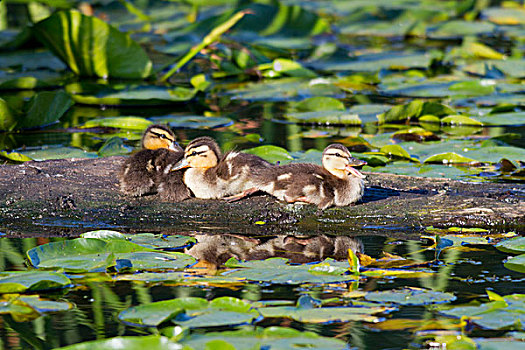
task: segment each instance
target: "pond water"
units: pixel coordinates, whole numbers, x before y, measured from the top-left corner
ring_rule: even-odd
[[[395,273],[387,277],[370,277],[362,274],[374,268],[364,267],[361,276],[349,282],[315,283],[316,276],[311,277],[312,282],[283,283],[238,281],[229,280],[224,268],[217,270],[209,265],[185,269],[185,277],[149,277],[149,282],[136,274],[108,273],[68,274],[74,284],[69,288],[39,294],[49,299],[74,304],[71,310],[49,313],[30,322],[16,323],[10,316],[4,316],[0,338],[5,349],[26,349],[34,336],[42,339],[47,347],[57,347],[97,339],[150,334],[151,328],[137,327],[121,321],[117,316],[131,306],[184,297],[196,297],[212,300],[222,297],[233,297],[247,301],[262,310],[260,303],[293,306],[302,299],[304,309],[309,310],[308,302],[323,308],[358,305],[363,311],[364,323],[360,318],[342,321],[347,315],[335,312],[331,315],[303,315],[305,322],[283,317],[259,317],[251,324],[262,327],[279,326],[292,328],[342,340],[350,346],[365,349],[395,349],[426,347],[429,340],[437,333],[457,334],[462,329],[472,337],[505,337],[506,331],[498,328],[504,324],[503,316],[484,310],[485,319],[496,318],[493,330],[484,330],[476,324],[476,319],[462,325],[459,319],[443,314],[439,306],[446,305],[452,307],[484,301],[487,290],[503,295],[522,293],[525,275],[506,269],[502,264],[509,256],[488,244],[457,244],[442,251],[436,261],[431,239],[406,240],[377,236],[337,237],[323,236],[324,241],[311,237],[277,236],[265,237],[261,245],[279,247],[277,242],[299,242],[301,251],[282,251],[278,256],[286,256],[293,261],[317,260],[332,257],[341,259],[342,252],[332,248],[343,240],[346,245],[354,247],[374,259],[380,259],[386,251],[392,258],[375,266],[399,265],[399,269],[386,268]],[[222,254],[213,263],[220,263],[231,257],[248,257],[254,249],[253,238],[231,235],[222,235],[210,240],[203,240],[188,251],[200,259],[213,259],[206,250],[210,245]],[[4,239],[0,240],[2,256],[1,261],[6,270],[24,270],[24,252],[36,245],[64,240],[55,238]],[[237,328],[228,325],[227,316],[223,316],[226,320],[222,326],[197,328],[193,335]],[[386,305],[391,309],[371,314],[371,303],[374,307]],[[198,276],[226,276],[212,280],[194,278]],[[387,293],[374,302],[374,292]],[[169,327],[170,321],[160,324],[159,329]],[[393,291],[407,293],[397,298]],[[199,244],[207,246],[196,250]],[[467,242],[475,238],[462,238]],[[417,295],[423,291],[429,295]],[[273,273],[279,274],[278,267]]]
[[[138,147],[142,133],[149,123],[166,123],[173,129],[182,145],[200,135],[214,136],[223,150],[237,149],[254,153],[274,162],[319,162],[322,150],[333,141],[346,145],[354,156],[369,162],[362,170],[417,176],[511,183],[525,182],[525,8],[513,1],[417,1],[408,0],[362,1],[167,1],[134,1],[86,1],[77,6],[85,15],[70,9],[54,13],[55,8],[77,7],[76,2],[38,1],[28,5],[14,1],[0,2],[0,158],[4,163],[61,158],[91,158],[129,154]],[[119,342],[130,348],[176,348],[176,342],[199,349],[259,348],[284,349],[299,347],[326,349],[483,348],[522,348],[525,337],[525,251],[522,232],[499,232],[473,228],[425,229],[407,232],[378,227],[354,237],[333,236],[333,232],[321,232],[316,236],[294,236],[287,232],[272,236],[179,232],[177,236],[125,235],[104,231],[76,239],[38,237],[38,225],[18,234],[37,238],[13,238],[0,233],[0,347],[11,349],[48,349],[94,341],[93,348],[113,348]],[[131,35],[126,38],[101,20]],[[132,227],[119,227],[123,233],[137,231]]]

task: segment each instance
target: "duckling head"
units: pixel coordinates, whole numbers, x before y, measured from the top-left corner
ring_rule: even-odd
[[[173,167],[172,171],[188,167],[201,169],[204,170],[217,166],[218,163],[221,156],[221,152],[217,143],[210,137],[203,136],[195,139],[188,144],[185,149],[185,157]]]
[[[359,178],[364,178],[365,176],[352,166],[358,166],[365,165],[366,162],[353,157],[346,147],[340,144],[332,144],[327,146],[323,152],[322,159],[323,167],[333,175],[341,179],[345,179],[349,176],[353,176]]]
[[[141,141],[143,149],[148,149],[153,150],[162,148],[166,148],[175,151],[180,149],[180,147],[175,140],[175,136],[171,129],[167,126],[155,124],[149,126],[144,133]]]

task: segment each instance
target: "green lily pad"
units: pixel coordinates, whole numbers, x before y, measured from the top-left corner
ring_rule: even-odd
[[[49,243],[33,248],[26,253],[32,265],[38,268],[55,269],[63,269],[70,272],[104,271],[111,267],[119,267],[119,262],[128,268],[135,270],[181,269],[194,263],[195,259],[188,255],[180,253],[161,253],[122,239],[115,239],[108,241],[92,238],[80,238],[76,239]]]
[[[22,293],[28,291],[34,291],[47,290],[67,287],[67,286],[71,284],[71,280],[63,274],[59,273],[44,271],[18,271],[16,272],[0,272],[0,294],[9,293]]]
[[[513,112],[511,113],[504,113],[492,114],[481,116],[476,116],[476,119],[485,125],[496,126],[503,126],[507,125],[512,126],[525,125],[525,112]]]
[[[481,10],[481,16],[491,22],[502,25],[510,25],[525,24],[525,10],[519,7],[507,7],[509,8],[501,7],[491,7]]]
[[[328,71],[345,71],[368,72],[375,72],[384,69],[398,69],[421,68],[427,68],[431,63],[434,57],[431,53],[387,52],[384,53],[364,55],[356,57],[355,59],[351,60],[347,58],[343,60],[334,59],[330,60],[313,62],[309,64],[316,69]]]
[[[151,303],[126,309],[119,314],[119,320],[131,324],[145,326],[157,326],[163,322],[170,320],[179,325],[190,328],[209,327],[217,326],[234,325],[249,323],[259,316],[259,312],[252,308],[251,304],[245,302],[239,299],[231,297],[223,297],[217,298],[209,302],[205,299],[192,297],[187,297]]]
[[[133,148],[125,146],[123,141],[119,136],[115,136],[107,139],[104,143],[99,149],[97,153],[99,157],[107,157],[117,155],[122,155],[130,153]]]
[[[426,102],[419,100],[415,100],[404,105],[394,106],[389,111],[376,115],[380,124],[385,123],[407,120],[408,119],[417,118],[426,115],[442,116],[447,115],[455,114],[455,112],[450,106],[435,102]]]
[[[0,151],[0,156],[7,159],[17,162],[22,162],[34,160],[32,158],[23,154],[16,152],[14,152]]]
[[[129,116],[119,116],[121,117],[116,117],[98,118],[89,120],[82,126],[86,128],[99,127],[108,127],[124,129],[131,130],[142,131],[146,129],[147,127],[153,123],[145,118]]]
[[[518,254],[525,253],[525,237],[513,237],[513,238],[502,241],[496,244],[495,247],[499,250],[503,251],[504,252]]]
[[[425,159],[422,163],[430,163],[451,164],[469,164],[480,163],[477,160],[463,156],[454,152],[449,152],[443,153],[433,155]]]
[[[504,264],[505,267],[511,270],[516,271],[523,273],[525,273],[525,254],[522,254],[517,256],[509,258]]]
[[[138,350],[142,349],[155,350],[181,350],[181,345],[170,340],[169,338],[156,335],[150,335],[146,336],[130,336],[116,337],[105,339],[83,342],[55,349],[66,350],[89,350],[93,349],[104,350],[115,350],[116,343],[120,347],[130,350]]]
[[[4,300],[0,299],[0,314],[10,314],[16,322],[25,322],[36,319],[42,314],[48,312],[53,312],[66,311],[73,308],[73,304],[68,302],[60,302],[41,299],[38,295],[21,296],[17,294],[7,294],[3,295]]]
[[[17,72],[3,75],[0,71],[0,90],[30,90],[35,89],[48,88],[59,85],[63,79],[63,75],[55,72],[47,71],[33,71],[31,72]]]
[[[98,86],[98,91],[91,91],[91,93],[83,92],[84,88],[76,84],[69,84],[66,89],[72,94],[73,101],[82,104],[91,105],[132,106],[150,106],[171,104],[183,102],[191,100],[197,92],[197,90],[183,87],[139,86],[129,86],[125,89],[113,89],[103,85]]]
[[[443,23],[436,28],[432,31],[428,33],[429,37],[434,38],[442,38],[446,39],[451,38],[461,38],[468,35],[473,35],[486,34],[490,33],[494,31],[496,27],[494,24],[486,22],[471,21],[457,20],[452,20]]]
[[[441,119],[441,123],[445,124],[460,125],[467,125],[482,126],[483,124],[477,120],[476,119],[461,115],[451,115]]]
[[[334,110],[328,111],[324,110],[322,111],[291,113],[285,115],[286,120],[297,123],[316,124],[339,125],[361,125],[361,120],[357,114],[352,114],[346,111]]]
[[[492,301],[475,306],[468,306],[438,307],[439,312],[447,316],[459,318],[464,317],[470,318],[470,321],[485,329],[517,329],[522,330],[525,323],[525,295],[521,294],[515,294],[497,298],[491,298]]]
[[[271,145],[263,145],[265,146],[260,146],[253,148],[243,150],[243,153],[252,154],[256,155],[262,158],[271,163],[275,163],[280,162],[280,164],[285,164],[293,160],[293,158],[286,149],[277,146]]]
[[[337,99],[330,97],[326,97],[321,96],[315,97],[308,98],[296,104],[295,107],[298,111],[302,112],[313,111],[324,111],[345,110],[344,103]]]
[[[313,265],[304,264],[300,265],[294,265],[288,264],[289,260],[284,258],[270,258],[265,260],[240,262],[232,258],[225,263],[225,267],[234,268],[242,268],[237,270],[224,273],[227,277],[233,277],[242,278],[253,281],[265,281],[275,283],[289,284],[312,283],[329,283],[356,280],[357,276],[345,275],[348,270],[348,263],[346,267],[339,266],[335,261],[328,259],[319,264]]]
[[[41,161],[55,159],[80,158],[95,158],[99,156],[94,152],[88,152],[78,148],[68,147],[42,147],[44,148],[33,150],[29,150],[17,152],[22,156],[17,156],[17,153],[13,152],[7,155],[11,157],[14,155],[18,157],[23,160],[30,158],[30,160]]]
[[[417,162],[419,162],[420,161],[412,157],[411,156],[408,152],[399,145],[386,145],[382,147],[381,146],[380,152],[388,156],[392,157],[396,157],[406,159]]]
[[[275,307],[266,307],[260,309],[261,314],[266,318],[277,317],[290,318],[299,322],[308,323],[344,322],[354,321],[358,321],[375,323],[380,322],[381,318],[373,315],[380,313],[388,312],[395,309],[383,306],[367,307],[354,307],[350,306],[342,307],[301,308],[285,306],[277,306]]]
[[[417,288],[406,288],[398,290],[369,292],[365,295],[365,299],[369,301],[385,303],[392,303],[402,305],[423,305],[443,303],[447,303],[456,300],[456,297],[450,293],[428,290]]]
[[[97,231],[92,231],[81,234],[81,238],[95,238],[108,241],[115,239],[120,239],[128,241],[150,249],[171,249],[169,250],[181,249],[197,241],[194,237],[179,235],[168,235],[148,233],[124,234],[116,231],[104,230],[99,230]]]
[[[74,72],[79,75],[95,76],[102,78],[117,78],[138,79],[147,77],[151,74],[152,64],[144,50],[126,34],[121,32],[105,22],[98,18],[84,15],[74,10],[56,12],[33,26],[33,34],[70,68]]]
[[[232,348],[240,350],[249,349],[288,349],[305,348],[315,350],[326,350],[330,349],[337,350],[347,349],[347,345],[344,341],[334,338],[324,337],[312,332],[305,331],[303,332],[290,328],[272,326],[267,328],[241,329],[233,331],[215,332],[208,332],[204,334],[199,334],[195,333],[181,340],[181,344],[189,346],[196,349],[204,349],[219,341],[231,344]],[[224,349],[224,344],[220,342],[220,346],[216,349]]]
[[[225,117],[212,117],[200,116],[194,115],[196,116],[177,116],[155,117],[150,119],[156,123],[163,123],[168,124],[171,128],[192,129],[210,129],[224,127],[229,126],[233,124],[233,120],[229,118]]]
[[[489,73],[491,69],[495,69],[501,72],[506,76],[513,78],[521,78],[525,77],[525,59],[509,59],[505,60],[486,60],[470,64],[463,67],[462,68],[465,72],[485,76]]]

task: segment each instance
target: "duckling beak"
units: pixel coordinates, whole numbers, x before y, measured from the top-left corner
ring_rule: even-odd
[[[180,147],[178,143],[177,142],[173,142],[171,145],[170,143],[169,150],[174,151],[176,151],[180,149]]]
[[[171,171],[175,171],[181,169],[189,167],[191,165],[187,162],[186,158],[183,158],[172,167]]]
[[[349,159],[349,163],[345,168],[349,173],[356,177],[361,178],[365,178],[365,175],[364,175],[356,169],[351,166],[360,166],[365,165],[368,163],[367,162],[356,158],[350,157]]]

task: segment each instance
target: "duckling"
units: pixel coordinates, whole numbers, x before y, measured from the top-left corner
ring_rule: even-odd
[[[237,194],[254,187],[252,180],[252,174],[262,169],[272,168],[272,164],[259,157],[254,155],[231,151],[223,155],[217,143],[211,137],[204,136],[195,139],[188,144],[184,151],[185,155],[183,159],[171,169],[176,170],[184,168],[188,168],[183,175],[183,183],[191,190],[195,197],[205,199],[214,199],[223,198],[227,196]]]
[[[119,176],[120,188],[123,193],[135,196],[139,196],[154,193],[158,190],[162,199],[175,201],[179,201],[189,197],[190,193],[186,186],[182,183],[182,172],[175,172],[168,175],[164,174],[164,170],[171,164],[177,163],[183,156],[183,149],[176,143],[174,134],[169,127],[155,124],[148,127],[145,131],[141,141],[142,149],[126,160],[121,169]],[[158,188],[160,183],[164,185]]]
[[[366,162],[353,158],[347,148],[340,144],[331,144],[324,149],[322,156],[322,167],[314,164],[299,163],[284,165],[262,170],[257,173],[252,181],[256,183],[256,188],[287,202],[304,202],[318,205],[318,209],[325,209],[331,206],[345,206],[358,201],[364,194],[364,175],[352,167],[366,164]]]

